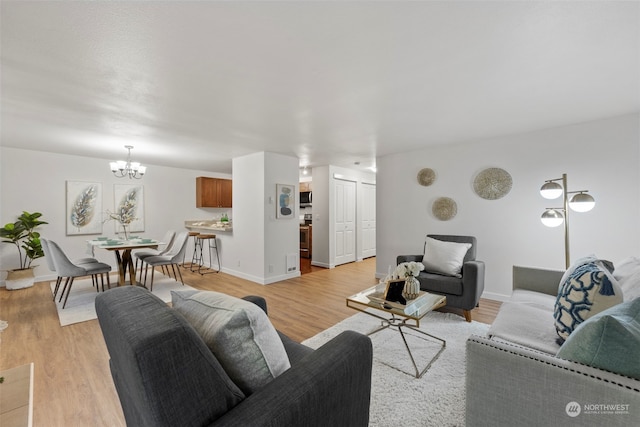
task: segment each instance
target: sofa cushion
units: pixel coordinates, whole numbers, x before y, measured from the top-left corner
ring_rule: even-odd
[[[560,286],[554,309],[555,326],[560,342],[565,341],[578,325],[590,317],[606,309],[622,302],[622,292],[615,279],[601,261],[590,261],[575,268],[572,272]]]
[[[560,346],[556,341],[557,337],[556,331],[552,322],[555,297],[545,294],[524,290],[515,290],[508,302],[502,304],[496,318],[488,331],[488,336],[493,339],[499,339],[528,347],[551,354],[556,354]]]
[[[557,356],[561,358],[585,364],[602,369],[622,374],[633,378],[640,379],[640,364],[637,359],[640,352],[640,299],[635,299],[615,306],[593,316],[578,326],[558,351]]]
[[[291,366],[281,339],[263,310],[253,303],[221,293],[195,290],[191,291],[172,292],[172,302],[174,309],[183,315],[200,335],[224,368],[229,376],[245,394],[249,395],[258,390]]]
[[[420,272],[417,278],[419,279],[421,290],[443,294],[461,296],[463,291],[462,280],[463,279],[439,274],[424,272]]]
[[[640,257],[630,257],[617,264],[613,274],[621,287],[624,301],[628,301],[640,297]]]
[[[427,272],[437,273],[457,277],[461,277],[461,271],[465,255],[472,245],[469,243],[458,243],[438,240],[427,236],[425,243],[425,251],[422,262]]]

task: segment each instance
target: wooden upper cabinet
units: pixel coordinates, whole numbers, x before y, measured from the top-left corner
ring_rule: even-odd
[[[232,208],[232,180],[206,177],[196,177],[196,207]]]
[[[299,185],[299,190],[300,192],[304,192],[311,191],[311,182],[307,181],[305,182],[300,182]]]

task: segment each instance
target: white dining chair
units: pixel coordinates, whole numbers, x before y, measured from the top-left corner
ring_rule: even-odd
[[[104,290],[104,275],[106,274],[108,287],[110,288],[109,272],[111,271],[111,266],[105,263],[96,262],[79,265],[72,263],[56,242],[49,240],[47,242],[48,250],[52,256],[55,270],[60,278],[66,278],[65,284],[61,292],[59,302],[64,298],[63,309],[65,308],[73,282],[76,277],[91,276],[93,283],[97,285],[97,275],[100,275],[103,292]]]
[[[41,244],[49,270],[57,273],[53,259],[53,257],[49,249],[48,240],[43,238],[40,238]],[[71,261],[73,264],[78,265],[96,263],[100,262],[97,259],[89,257],[83,258]],[[60,275],[57,275],[56,283],[53,294],[53,300],[55,300],[62,278]],[[92,280],[95,286],[98,286],[97,282],[92,275]]]
[[[165,233],[163,238],[160,242],[164,243],[164,249],[145,249],[134,253],[136,260],[135,268],[138,270],[138,261],[140,261],[140,282],[142,282],[142,276],[145,258],[153,256],[164,255],[170,251],[174,241],[176,234],[174,230],[170,230]]]
[[[166,254],[148,257],[144,259],[145,267],[145,278],[144,282],[146,286],[147,272],[150,265],[152,268],[151,281],[149,289],[153,291],[153,284],[155,268],[157,266],[170,266],[173,271],[174,275],[177,281],[176,270],[176,266],[178,275],[183,286],[184,282],[180,270],[179,265],[182,261],[187,244],[189,235],[189,231],[179,232],[175,239],[174,243],[171,248]]]

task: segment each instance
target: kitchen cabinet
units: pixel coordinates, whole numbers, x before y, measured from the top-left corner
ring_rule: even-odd
[[[312,191],[311,184],[310,180],[305,182],[299,182],[299,191],[302,192]]]
[[[232,208],[232,180],[206,177],[196,177],[196,207]]]

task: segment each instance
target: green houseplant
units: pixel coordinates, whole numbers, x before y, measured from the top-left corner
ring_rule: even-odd
[[[15,222],[5,224],[0,230],[0,235],[3,243],[11,244],[15,245],[18,251],[20,265],[17,269],[9,270],[6,281],[5,280],[7,289],[17,289],[33,285],[33,272],[31,264],[36,259],[44,256],[39,233],[36,229],[40,226],[48,223],[40,220],[42,214],[38,212],[31,213],[24,211]]]

